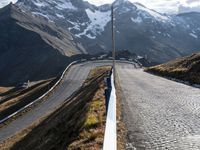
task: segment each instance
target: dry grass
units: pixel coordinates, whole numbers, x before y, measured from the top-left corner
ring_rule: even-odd
[[[13,88],[14,87],[0,87],[0,94],[7,92]]]
[[[193,55],[177,59],[173,61],[168,62],[168,63],[152,67],[145,69],[145,71],[153,73],[159,75],[173,78],[189,82],[191,84],[200,84],[200,53],[196,53],[198,54],[193,54]]]
[[[58,78],[52,78],[50,79],[41,81],[28,88],[21,91],[19,91],[13,90],[9,91],[9,95],[4,103],[1,103],[0,106],[1,107],[3,111],[0,112],[1,116],[2,119],[4,116],[12,114],[15,110],[13,108],[17,109],[17,110],[22,107],[34,100],[36,99],[46,92],[48,89],[54,85]],[[2,124],[0,124],[0,128],[2,128],[5,126],[6,126],[21,116],[25,113],[32,110],[35,107],[42,101],[47,99],[51,94],[50,92],[49,94],[39,101],[35,103],[19,113],[15,115],[11,118],[6,121]],[[8,106],[6,104],[8,104],[14,99],[18,96],[22,98],[16,99],[16,103],[12,104],[12,101],[8,108]],[[21,95],[25,95],[23,96],[21,97]],[[2,107],[5,106],[6,105],[6,107]]]
[[[36,93],[37,93],[43,88],[47,87],[53,79],[45,81],[44,81],[40,83],[39,83],[33,87],[34,86],[29,87],[29,88],[22,91],[20,91],[13,93],[10,94],[10,97],[6,98],[6,101],[5,102],[0,104],[0,111],[3,111],[8,108],[16,104],[27,97],[30,97]]]
[[[104,95],[104,86],[101,85],[101,88],[98,90],[89,106],[88,112],[86,116],[86,118],[79,134],[75,140],[69,145],[67,149],[72,150],[80,149],[83,150],[99,150],[102,148],[104,136],[105,128],[106,116],[105,99],[103,93]]]
[[[14,88],[12,87],[0,87],[0,103],[1,101],[4,97],[2,94],[7,92],[11,90],[12,89]]]
[[[104,90],[103,80],[105,76],[105,70],[101,72],[95,74],[98,76],[90,77],[79,91],[68,100],[59,108],[50,114],[39,119],[29,127],[25,130],[21,131],[9,139],[0,144],[0,149],[5,150],[10,149],[14,150],[39,149],[67,149],[68,145],[73,145],[74,141],[76,143],[75,146],[79,146],[80,149],[84,145],[83,149],[100,149],[101,146],[102,148],[104,130],[105,120],[103,116],[105,116],[105,102],[103,94]]]
[[[106,116],[105,97],[104,94],[105,88],[105,84],[106,83],[102,82],[98,90],[92,100],[89,106],[85,121],[80,133],[79,134],[75,140],[69,145],[67,149],[72,150],[78,150],[76,149],[85,150],[99,150],[102,148],[103,144],[104,134],[105,130]],[[89,76],[91,77],[96,76],[102,72],[108,71],[111,70],[111,67],[107,66],[109,67],[98,67],[94,69],[91,71]]]

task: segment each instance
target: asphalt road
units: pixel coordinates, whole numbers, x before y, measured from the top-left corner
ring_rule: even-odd
[[[83,83],[87,77],[91,69],[97,67],[95,66],[99,66],[111,64],[111,63],[106,61],[101,63],[99,62],[87,62],[80,64],[79,64],[72,66],[65,76],[63,82],[62,80],[61,84],[48,99],[44,101],[38,106],[30,111],[26,113],[22,116],[18,118],[10,124],[0,129],[0,142],[1,142],[18,132],[26,128],[30,125],[35,121],[45,115],[51,112],[57,108],[79,88],[80,88]]]
[[[121,66],[117,65],[117,70],[123,95],[123,117],[128,131],[127,134],[127,139],[126,150],[137,150],[160,150],[164,149],[173,150],[200,150],[200,89],[192,87],[179,83],[159,77],[146,73],[141,69],[135,69],[131,65]]]
[[[140,69],[135,69],[134,65],[122,63],[117,63],[117,71],[123,93],[123,114],[125,123],[128,131],[127,136],[127,142],[126,149],[137,149],[141,150],[145,149],[158,150],[166,149],[177,150],[200,150],[200,89],[195,88],[159,77],[144,72]],[[74,66],[69,70],[61,84],[52,95],[50,98],[42,102],[39,106],[28,112],[4,128],[0,129],[0,142],[28,126],[39,118],[59,107],[70,95],[80,87],[87,77],[91,69],[98,66],[109,64],[108,62],[100,63],[88,63],[78,64]]]

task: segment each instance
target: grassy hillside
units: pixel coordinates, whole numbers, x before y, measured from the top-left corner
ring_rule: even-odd
[[[186,57],[181,58],[171,61],[167,63],[152,67],[145,69],[145,71],[153,73],[158,75],[165,76],[181,80],[186,81],[187,81],[191,84],[200,84],[200,53],[196,53]]]
[[[0,144],[0,149],[3,150],[33,150],[31,149],[38,150],[63,150],[68,149],[75,150],[84,149],[92,150],[101,149],[103,144],[103,138],[105,130],[105,123],[106,119],[105,112],[105,99],[104,95],[105,85],[104,79],[107,75],[111,68],[109,67],[99,67],[101,68],[94,69],[89,75],[87,79],[80,89],[77,91],[58,108],[54,111],[45,115],[40,118],[27,128],[17,133]]]

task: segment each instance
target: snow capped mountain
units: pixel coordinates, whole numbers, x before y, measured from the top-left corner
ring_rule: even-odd
[[[105,25],[110,21],[109,17],[110,13],[99,10],[98,9],[98,8],[88,3],[81,0],[58,0],[54,1],[44,0],[32,0],[28,2],[25,0],[19,0],[17,4],[23,8],[30,10],[33,14],[42,16],[58,24],[59,25],[64,26],[78,37],[80,37],[84,35],[88,37],[89,38],[93,39],[97,38],[95,36],[104,30]]]
[[[86,2],[81,1],[81,0],[74,2],[76,1],[64,0],[58,0],[50,2],[51,1],[39,0],[33,0],[28,2],[24,0],[19,0],[17,4],[20,6],[32,11],[32,13],[36,15],[40,15],[47,18],[48,19],[57,23],[58,21],[65,22],[68,24],[68,29],[73,31],[72,32],[72,33],[76,33],[75,35],[80,38],[82,37],[80,36],[87,36],[88,38],[95,39],[97,35],[100,35],[104,30],[106,26],[110,21],[110,5],[105,5],[98,7],[97,7]],[[141,23],[143,19],[148,19],[153,18],[160,21],[165,21],[169,19],[169,17],[158,13],[153,10],[151,10],[142,5],[138,3],[134,4],[126,0],[118,0],[115,2],[115,6],[117,9],[117,13],[122,14],[127,13],[131,11],[137,11],[139,17],[135,18],[130,18],[134,21]],[[79,13],[83,13],[82,16],[83,17],[75,19],[69,16],[73,16],[82,15]],[[70,12],[67,15],[66,12]],[[84,17],[84,20],[80,19]],[[79,5],[76,4],[79,3]],[[75,7],[78,6],[80,7]]]
[[[169,16],[162,14],[159,13],[153,10],[149,9],[142,5],[138,3],[135,3],[136,8],[137,6],[138,15],[142,16],[144,18],[152,18],[152,17],[158,21],[168,21],[170,19]]]
[[[83,34],[84,35],[91,39],[95,39],[97,35],[99,35],[104,31],[105,27],[108,23],[110,20],[110,13],[109,11],[103,12],[99,10],[95,10],[93,11],[89,9],[86,9],[87,16],[89,17],[89,22],[87,27],[86,27],[82,33],[76,34],[75,35],[80,38]]]
[[[200,21],[200,13],[189,13],[177,15],[171,15],[163,14],[147,8],[139,3],[132,3],[127,0],[116,0],[114,3],[115,8],[117,48],[120,50],[127,49],[143,56],[146,55],[153,61],[163,62],[177,57],[187,55],[200,49]],[[104,51],[108,51],[111,49],[110,25],[111,17],[110,4],[103,5],[98,7],[82,0],[28,0],[19,0],[17,4],[22,8],[31,12],[35,15],[42,16],[74,34],[78,41],[82,42],[82,43],[89,53],[96,53]]]

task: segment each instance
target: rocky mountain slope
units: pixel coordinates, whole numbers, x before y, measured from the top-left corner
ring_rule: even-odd
[[[195,53],[197,54],[192,54],[192,55],[177,59],[164,64],[159,65],[154,67],[147,68],[146,71],[150,72],[163,76],[170,77],[184,81],[186,81],[190,83],[191,84],[200,84],[200,53]]]
[[[69,32],[65,31],[54,24],[48,21],[43,18],[34,16],[28,12],[24,13],[18,6],[11,4],[1,9],[0,10],[0,73],[0,80],[1,86],[14,86],[20,82],[24,82],[28,80],[37,80],[44,79],[58,75],[59,72],[62,71],[69,61],[68,57],[79,54],[86,53],[83,47],[78,43],[74,41],[74,37]]]
[[[172,15],[162,14],[148,8],[138,3],[132,3],[127,0],[116,0],[114,3],[115,8],[117,49],[122,50],[126,49],[139,55],[146,56],[153,62],[165,62],[174,58],[186,55],[197,51],[200,47],[200,21],[200,13],[188,13],[176,15]],[[82,0],[28,0],[19,0],[17,4],[22,8],[30,11],[35,15],[42,16],[48,20],[51,21],[74,34],[77,40],[82,42],[82,43],[89,53],[107,52],[111,49],[110,24],[110,4],[97,7]]]

